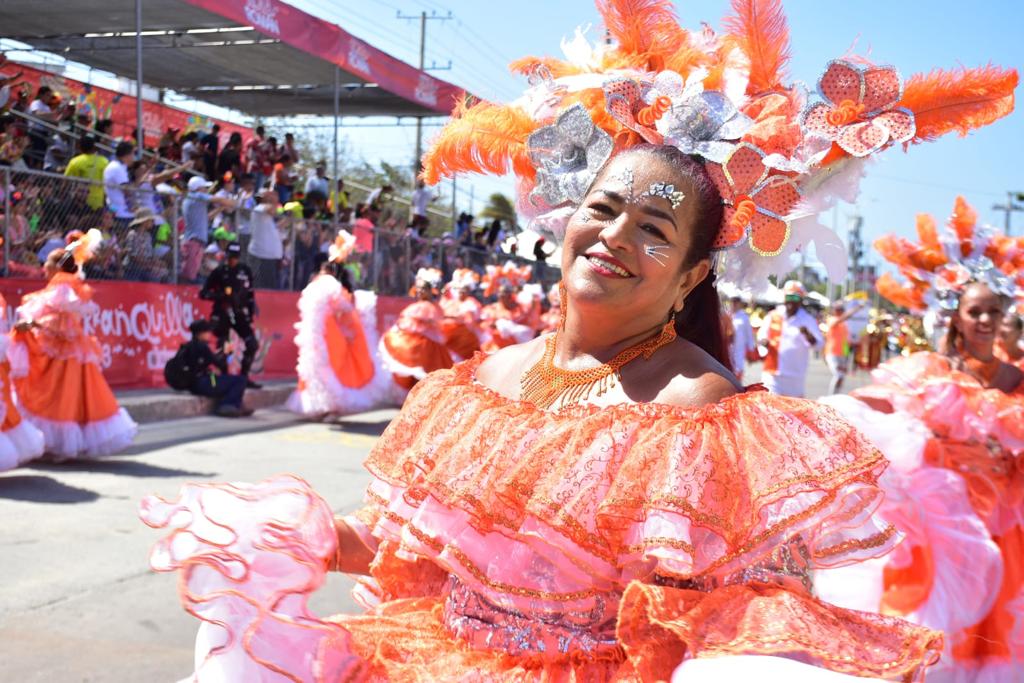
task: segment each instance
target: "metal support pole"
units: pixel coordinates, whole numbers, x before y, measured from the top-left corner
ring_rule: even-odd
[[[136,95],[137,141],[136,158],[141,160],[145,142],[143,126],[143,64],[142,41],[142,0],[136,0],[135,4],[136,24]]]
[[[181,196],[176,196],[171,204],[170,218],[171,230],[172,270],[172,275],[171,282],[178,285],[180,281],[180,252],[181,240],[177,230],[178,223],[179,209],[181,200]]]
[[[295,291],[295,285],[297,261],[296,256],[297,230],[293,220],[290,229],[290,238],[289,238],[291,249],[290,267],[288,287],[288,291]]]
[[[457,186],[457,181],[456,176],[453,175],[452,180],[452,198],[451,209],[452,231],[454,235],[456,230],[457,218],[457,202],[456,198]]]
[[[333,139],[333,167],[332,171],[335,197],[333,204],[333,229],[336,234],[339,226],[339,210],[341,198],[341,193],[338,189],[337,185],[340,178],[339,149],[339,125],[340,99],[340,69],[335,65],[334,74],[333,113],[334,117],[333,121],[334,125],[333,130],[334,134]]]
[[[10,248],[11,242],[10,235],[11,215],[12,207],[10,193],[11,195],[10,167],[4,167],[3,185],[4,209],[3,241],[4,275],[10,277]]]
[[[415,155],[413,167],[414,175],[419,175],[420,162],[422,154],[422,117],[416,117],[416,132]],[[427,15],[425,11],[420,15],[420,39],[419,62],[419,71],[423,74],[425,66],[425,43]]]
[[[381,242],[378,229],[375,225],[372,232],[373,244],[373,249],[371,253],[371,262],[373,271],[372,275],[373,289],[377,294],[381,294],[380,283],[380,276],[382,268]]]

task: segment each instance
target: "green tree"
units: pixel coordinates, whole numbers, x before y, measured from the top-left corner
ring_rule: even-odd
[[[480,213],[481,217],[492,219],[498,219],[510,227],[511,231],[515,232],[519,230],[515,208],[513,201],[505,195],[501,193],[495,193],[490,195],[488,203]]]

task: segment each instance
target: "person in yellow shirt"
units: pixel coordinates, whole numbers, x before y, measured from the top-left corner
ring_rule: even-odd
[[[105,206],[105,194],[103,184],[103,174],[108,162],[106,158],[97,153],[96,137],[90,135],[84,135],[80,141],[80,153],[71,159],[65,170],[65,176],[85,179],[90,181],[85,202],[92,211],[99,211]]]

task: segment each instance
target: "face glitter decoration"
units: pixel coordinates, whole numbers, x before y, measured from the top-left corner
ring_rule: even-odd
[[[651,184],[648,190],[641,194],[640,197],[660,197],[669,201],[673,210],[675,210],[685,197],[684,193],[676,190],[674,185],[661,182],[657,182]]]
[[[643,249],[644,253],[661,266],[666,268],[667,264],[667,255],[661,251],[672,248],[668,245],[645,245]]]
[[[634,186],[633,188],[634,178],[633,170],[628,168],[622,170],[620,174],[615,179],[619,180],[626,188],[627,193],[625,201],[629,203],[635,202]]]

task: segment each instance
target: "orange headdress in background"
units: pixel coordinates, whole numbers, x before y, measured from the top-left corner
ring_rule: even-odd
[[[490,297],[497,293],[501,287],[508,286],[518,289],[528,282],[532,275],[532,267],[528,265],[519,267],[512,261],[508,261],[503,265],[499,266],[491,265],[486,266],[486,272],[482,279],[485,296]]]
[[[881,256],[896,266],[903,277],[903,282],[887,273],[877,279],[876,287],[879,294],[897,305],[919,312],[937,305],[950,311],[957,308],[960,296],[969,283],[982,282],[999,294],[1019,300],[1024,294],[1024,237],[1009,237],[989,226],[977,226],[977,213],[962,196],[957,196],[951,216],[944,225],[938,226],[934,218],[927,214],[919,214],[916,219],[917,241],[889,234],[875,241],[874,246]]]

